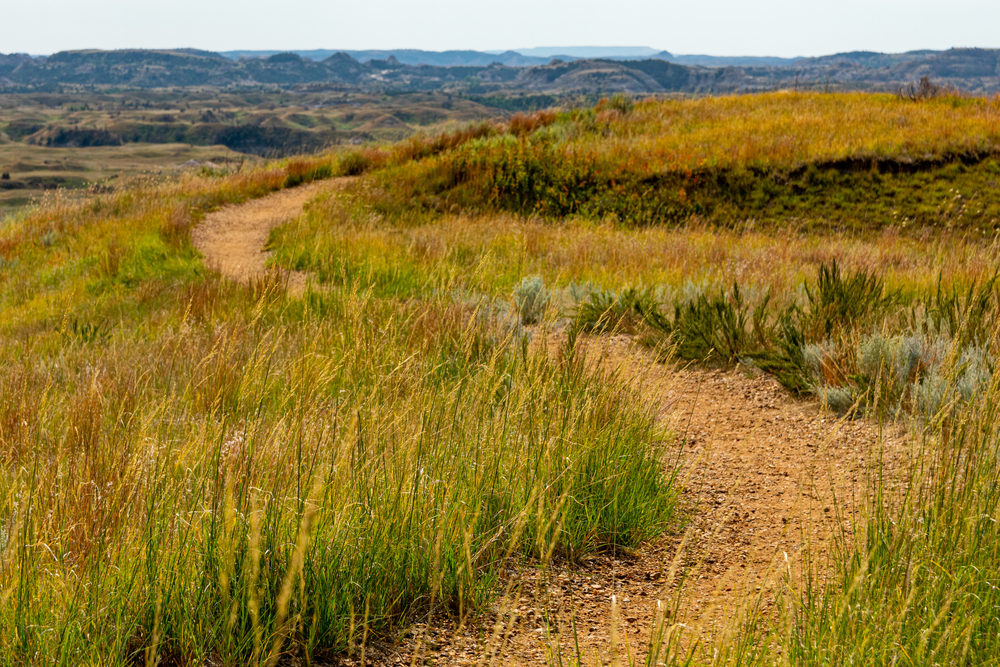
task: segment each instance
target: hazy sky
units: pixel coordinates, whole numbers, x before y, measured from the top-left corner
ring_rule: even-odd
[[[262,49],[364,48],[474,49],[479,50],[549,46],[649,46],[681,54],[798,56],[860,50],[895,52],[922,48],[945,49],[954,46],[1000,47],[1000,0],[609,0],[505,0],[486,2],[475,0],[299,0],[287,1],[155,0],[0,0],[0,53],[23,52],[42,54],[68,49],[193,47],[211,50]]]

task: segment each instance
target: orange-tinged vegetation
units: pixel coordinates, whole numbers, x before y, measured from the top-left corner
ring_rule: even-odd
[[[915,103],[891,94],[849,93],[830,94],[783,92],[765,94],[662,101],[650,100],[639,102],[628,116],[615,111],[597,112],[594,119],[606,132],[581,135],[571,143],[575,149],[596,151],[617,164],[629,164],[646,172],[711,167],[795,166],[800,164],[860,158],[908,159],[915,160],[959,154],[988,155],[1000,148],[1000,99],[944,97]]]
[[[643,401],[611,372],[586,369],[580,360],[556,364],[542,353],[526,354],[524,333],[499,301],[458,300],[445,293],[406,303],[375,297],[361,282],[343,290],[291,300],[273,276],[235,285],[205,267],[190,243],[190,230],[207,211],[332,173],[341,167],[335,155],[272,164],[240,174],[203,173],[164,182],[142,180],[83,202],[57,197],[6,222],[0,240],[0,664],[81,664],[272,665],[289,657],[308,662],[334,658],[435,608],[473,613],[487,605],[510,558],[580,557],[595,550],[636,545],[670,525],[673,504],[670,480],[654,442],[662,440]]]
[[[656,427],[654,398],[610,369],[584,362],[576,336],[623,330],[692,362],[757,364],[798,393],[817,395],[828,407],[898,420],[912,414],[931,465],[914,470],[905,499],[876,485],[862,543],[838,544],[838,564],[821,596],[788,588],[789,617],[775,628],[748,627],[706,661],[745,663],[744,645],[777,664],[961,662],[987,663],[997,655],[995,566],[1000,548],[995,413],[1000,302],[995,243],[981,235],[996,207],[992,100],[943,99],[916,104],[886,96],[773,94],[687,101],[608,101],[596,109],[538,115],[394,145],[265,166],[243,174],[204,173],[166,182],[141,181],[81,203],[56,198],[9,221],[0,232],[0,661],[12,664],[269,664],[333,660],[436,609],[476,621],[511,562],[634,546],[674,525],[670,438]],[[270,238],[277,265],[307,271],[318,288],[292,298],[272,278],[232,285],[206,268],[190,245],[189,230],[207,210],[317,178],[367,172],[350,194],[318,201]],[[937,156],[918,173],[852,172],[831,163],[883,152],[890,165]],[[531,345],[522,323],[566,330],[559,354]],[[817,233],[823,219],[864,233]],[[751,224],[748,211],[781,225]],[[905,230],[920,214],[921,234]]]

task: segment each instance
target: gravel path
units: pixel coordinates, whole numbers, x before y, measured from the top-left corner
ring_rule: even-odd
[[[622,369],[625,376],[642,383],[643,391],[658,408],[660,421],[679,437],[665,454],[680,465],[681,502],[689,521],[684,529],[630,555],[599,555],[580,565],[554,564],[547,572],[528,566],[509,574],[507,591],[487,620],[480,618],[465,625],[440,617],[419,625],[401,645],[385,648],[372,664],[461,664],[552,665],[554,649],[571,658],[579,647],[585,665],[614,663],[613,646],[622,665],[628,653],[641,665],[651,628],[656,623],[658,608],[672,610],[665,623],[679,633],[683,646],[707,650],[749,614],[772,616],[776,593],[787,586],[798,586],[805,570],[822,582],[830,569],[831,546],[837,534],[851,538],[853,516],[865,503],[868,456],[884,455],[889,467],[901,465],[902,432],[884,432],[865,420],[843,420],[823,410],[815,401],[794,399],[772,378],[747,369],[728,371],[677,368],[655,363],[648,352],[623,336],[589,340],[591,360]]]

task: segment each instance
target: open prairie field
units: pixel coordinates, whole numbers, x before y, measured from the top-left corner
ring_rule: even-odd
[[[998,394],[1000,109],[992,99],[942,97],[915,102],[888,95],[775,93],[690,100],[603,99],[595,108],[546,111],[300,157],[253,161],[238,172],[207,169],[123,180],[114,190],[77,198],[58,191],[7,219],[0,231],[0,655],[3,664],[325,665],[996,664],[1000,655]]]

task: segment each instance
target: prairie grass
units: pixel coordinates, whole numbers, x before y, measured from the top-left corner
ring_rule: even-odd
[[[888,94],[853,93],[831,94],[784,92],[767,94],[712,97],[691,100],[639,101],[629,113],[609,107],[578,114],[607,130],[601,133],[580,133],[579,148],[596,150],[618,163],[640,165],[651,174],[659,170],[697,169],[706,166],[792,166],[809,162],[829,162],[856,158],[921,159],[959,153],[989,153],[995,150],[1000,139],[1000,103],[997,99],[946,97],[916,103]]]
[[[446,286],[525,304],[545,294],[549,317],[593,333],[629,331],[672,356],[725,365],[739,360],[768,370],[793,391],[810,394],[847,418],[862,416],[909,426],[914,444],[907,469],[883,469],[878,451],[873,452],[866,509],[854,518],[857,528],[840,536],[831,558],[832,574],[822,586],[808,577],[787,580],[779,616],[746,624],[723,644],[699,653],[679,639],[684,630],[662,619],[650,638],[652,662],[732,664],[997,664],[994,526],[998,518],[995,493],[997,426],[994,408],[1000,352],[996,334],[1000,300],[996,276],[996,242],[954,231],[905,236],[892,229],[863,235],[804,233],[800,230],[724,230],[706,223],[683,228],[633,227],[574,216],[557,220],[498,213],[402,217],[381,213],[362,190],[353,199],[316,201],[305,215],[273,233],[272,244],[278,265],[313,271],[322,283],[343,286],[359,279],[381,295],[402,300]],[[557,656],[553,664],[575,664],[573,656]]]
[[[991,665],[1000,661],[1000,631],[996,612],[1000,599],[996,585],[997,543],[998,426],[996,413],[997,373],[978,387],[971,397],[959,397],[961,365],[953,362],[944,376],[945,398],[927,418],[914,422],[913,466],[902,474],[887,475],[873,486],[863,530],[855,540],[844,540],[834,583],[825,590],[812,587],[809,582],[797,582],[787,604],[788,629],[777,634],[786,652],[781,658],[788,664],[863,664],[884,665],[968,664]]]
[[[840,541],[832,583],[790,579],[781,623],[752,623],[707,661],[743,664],[996,664],[996,628],[998,283],[988,189],[978,209],[949,194],[952,208],[927,211],[919,233],[865,206],[885,196],[858,189],[885,176],[905,191],[947,191],[955,182],[987,184],[993,170],[995,102],[946,98],[916,104],[885,96],[776,94],[682,102],[612,100],[588,112],[537,115],[403,144],[266,165],[238,175],[203,174],[166,182],[142,181],[80,203],[57,197],[0,227],[0,664],[269,664],[318,661],[357,652],[375,636],[390,637],[417,614],[435,610],[464,618],[484,612],[510,566],[636,546],[677,524],[668,435],[658,430],[655,404],[634,381],[587,359],[572,345],[553,356],[528,338],[563,325],[572,333],[629,330],[658,351],[712,364],[752,363],[847,414],[911,424],[918,448],[907,471],[874,471],[863,529]],[[311,272],[318,288],[292,300],[274,275],[237,286],[204,269],[190,242],[190,230],[209,209],[343,172],[366,174],[346,196],[320,198],[270,238],[274,266]],[[826,202],[801,221],[787,213],[818,199],[782,200],[781,177],[807,174]],[[688,186],[707,174],[728,185],[691,204]],[[722,194],[741,182],[752,186],[737,208],[721,209]],[[931,157],[916,173],[882,174],[879,159],[899,165]],[[876,169],[861,174],[824,163],[876,159]],[[823,216],[856,233],[815,233]],[[746,212],[767,211],[779,224],[747,224]],[[835,214],[832,199],[858,193]],[[683,228],[632,224],[682,221]],[[627,210],[660,212],[628,220]]]
[[[0,277],[0,463],[0,664],[274,664],[292,659],[308,662],[352,652],[365,641],[394,632],[416,614],[435,609],[465,617],[483,612],[506,568],[523,560],[576,559],[594,551],[634,547],[673,525],[673,490],[652,407],[613,369],[588,367],[582,355],[555,359],[531,350],[510,304],[442,286],[405,300],[383,298],[363,282],[289,301],[274,277],[243,286],[227,283],[203,268],[190,242],[189,228],[208,210],[331,172],[336,164],[328,157],[276,165],[235,176],[199,176],[172,183],[135,182],[131,189],[77,204],[56,198],[0,230],[4,262]]]
[[[783,93],[690,100],[647,100],[632,104],[604,102],[591,109],[518,118],[460,146],[416,162],[384,162],[391,167],[375,174],[365,196],[380,212],[394,216],[501,210],[556,219],[571,215],[636,225],[688,223],[695,216],[723,226],[806,227],[864,232],[882,228],[965,228],[992,234],[1000,223],[1000,210],[992,193],[1000,176],[996,153],[1000,136],[1000,107],[995,99],[944,97],[915,103],[892,95]]]
[[[976,235],[954,231],[914,238],[892,229],[865,236],[847,233],[811,234],[798,229],[730,231],[705,224],[690,224],[681,229],[661,227],[634,228],[576,217],[555,221],[507,214],[445,215],[426,220],[400,221],[380,213],[361,192],[353,199],[341,197],[316,200],[302,217],[275,231],[271,240],[275,262],[286,268],[314,271],[321,282],[339,283],[357,276],[368,278],[376,291],[405,296],[439,280],[458,280],[467,288],[497,296],[509,294],[524,276],[541,276],[550,288],[567,289],[572,285],[590,285],[613,290],[628,284],[644,287],[665,286],[675,291],[737,284],[751,290],[771,290],[775,305],[786,305],[806,278],[814,278],[818,265],[836,262],[847,271],[864,268],[879,274],[889,290],[935,291],[940,276],[945,283],[967,283],[972,277],[992,271],[997,245]]]

